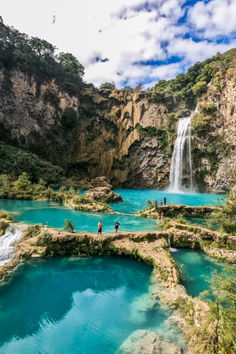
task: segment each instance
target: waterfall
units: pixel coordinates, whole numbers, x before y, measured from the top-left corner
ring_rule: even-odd
[[[177,133],[177,137],[174,148],[171,161],[170,180],[170,186],[168,190],[175,193],[182,192],[186,190],[182,185],[183,167],[184,157],[186,160],[186,165],[188,166],[189,174],[189,190],[193,190],[192,173],[192,169],[191,146],[191,122],[192,118],[197,111],[197,107],[195,111],[189,117],[181,118],[179,121]],[[184,152],[187,150],[186,156],[184,156]]]
[[[14,246],[15,242],[19,240],[22,236],[23,232],[22,230],[12,225],[6,230],[6,231],[4,235],[0,237],[0,266],[4,265],[6,263],[12,259],[15,253],[15,249]]]
[[[172,252],[176,252],[179,251],[175,248],[172,248],[171,246],[171,242],[169,234],[168,237],[168,241],[169,251]]]

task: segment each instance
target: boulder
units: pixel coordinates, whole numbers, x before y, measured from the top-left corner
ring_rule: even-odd
[[[99,201],[102,201],[108,203],[118,202],[122,202],[123,201],[121,196],[120,195],[115,193],[108,187],[99,187],[91,189],[90,189],[85,193],[86,197]]]
[[[161,339],[155,332],[146,330],[137,330],[130,335],[121,346],[118,350],[116,354],[155,354],[153,353],[159,354],[180,354],[184,351],[173,343],[170,343]]]
[[[92,188],[101,187],[107,187],[111,189],[112,187],[108,180],[105,176],[100,176],[102,177],[97,177],[91,180],[90,183],[92,187]]]

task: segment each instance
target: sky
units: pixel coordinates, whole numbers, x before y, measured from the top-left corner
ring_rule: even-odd
[[[214,55],[218,52],[222,53],[236,46],[236,0],[210,0],[204,1],[186,0],[28,0],[0,0],[0,13],[5,24],[11,25],[20,31],[46,40],[56,46],[59,52],[72,52],[85,67],[84,80],[98,86],[104,82],[114,82],[118,88],[126,86],[134,87],[140,83],[146,88],[153,87],[159,80],[175,78],[179,74],[185,71],[197,61],[202,61]]]

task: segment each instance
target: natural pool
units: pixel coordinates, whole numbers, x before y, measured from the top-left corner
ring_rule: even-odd
[[[198,250],[184,249],[177,249],[179,251],[171,253],[175,259],[178,266],[181,270],[181,274],[183,279],[182,283],[185,287],[188,294],[194,297],[198,296],[201,292],[210,288],[210,283],[206,280],[211,278],[211,273],[215,270],[219,272],[225,271],[225,268],[230,270],[233,266],[228,265],[224,263],[220,262],[204,253]]]
[[[103,257],[101,258],[58,258],[29,262],[24,265],[13,277],[10,283],[0,287],[0,353],[78,353],[93,353],[96,347],[96,353],[114,353],[128,336],[137,329],[147,329],[154,330],[166,340],[175,342],[184,347],[183,339],[169,320],[171,312],[157,303],[154,307],[149,292],[151,268],[144,264],[129,259],[121,258]],[[141,218],[134,215],[94,213],[82,212],[69,209],[58,203],[12,200],[0,200],[0,208],[13,213],[17,221],[22,221],[33,224],[40,223],[59,228],[63,227],[64,219],[68,218],[77,223],[76,229],[87,231],[96,232],[98,220],[102,219],[104,226],[104,232],[114,231],[114,224],[117,219],[121,225],[121,230],[134,231],[155,230],[159,228],[156,220]],[[173,254],[179,266],[184,265],[182,272],[184,277],[183,284],[190,295],[195,296],[210,286],[201,275],[210,276],[212,269],[223,270],[223,265],[206,255],[198,251],[180,249]],[[165,194],[168,203],[178,202],[193,205],[209,204],[213,205],[217,203],[218,195],[174,195],[175,201],[171,198],[171,194],[158,191],[117,190],[126,202],[118,204],[112,204],[113,209],[125,213],[130,213],[143,208],[143,203],[148,199],[163,199]]]
[[[159,201],[165,197],[167,198],[167,204],[171,203],[191,205],[216,205],[222,196],[214,194],[180,194],[168,193],[164,191],[152,190],[117,189],[116,192],[120,193],[125,203],[110,204],[115,211],[123,214],[115,214],[92,212],[88,212],[78,211],[67,208],[61,204],[53,202],[45,201],[6,200],[0,200],[0,210],[3,209],[14,214],[16,220],[32,224],[39,223],[53,227],[59,228],[63,228],[64,223],[64,219],[68,218],[73,222],[77,222],[75,230],[91,232],[97,232],[97,225],[100,219],[103,221],[104,228],[104,232],[114,232],[114,225],[117,220],[120,224],[120,230],[125,231],[149,231],[158,230],[158,220],[141,218],[131,214],[145,207],[146,200],[152,200],[156,199]]]
[[[76,230],[91,232],[97,232],[97,225],[100,219],[102,220],[104,228],[103,229],[104,232],[114,232],[114,225],[117,220],[120,224],[120,230],[125,231],[141,231],[158,230],[158,221],[156,220],[142,218],[134,215],[116,214],[93,212],[86,212],[69,209],[60,204],[47,201],[37,201],[15,200],[0,200],[0,210],[3,209],[13,214],[17,221],[25,222],[31,224],[35,224],[39,223],[57,228],[63,228],[65,218],[67,218],[76,223],[75,231]]]
[[[149,329],[155,331],[165,339],[183,346],[183,339],[168,319],[171,313],[165,308],[153,302],[149,294],[150,278],[152,267],[127,258],[104,257],[98,258],[70,258],[56,258],[25,263],[15,274],[9,283],[0,287],[0,353],[26,354],[31,353],[78,353],[95,354],[114,353],[128,336],[137,329]]]
[[[147,200],[153,200],[155,199],[164,201],[165,196],[167,200],[167,204],[184,204],[192,206],[210,205],[212,206],[216,205],[220,202],[222,203],[224,200],[224,196],[217,194],[191,193],[171,193],[166,191],[154,190],[146,190],[124,189],[115,189],[114,191],[122,196],[125,203],[111,204],[112,208],[116,211],[122,212],[131,213],[135,212],[144,208]]]

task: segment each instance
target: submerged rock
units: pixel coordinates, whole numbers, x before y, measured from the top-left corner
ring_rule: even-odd
[[[117,202],[121,202],[123,201],[122,197],[118,194],[113,192],[110,187],[99,187],[88,190],[86,193],[86,197],[89,198],[99,201],[107,202],[108,203]]]
[[[121,346],[118,350],[117,354],[156,354],[160,353],[161,354],[179,354],[183,353],[183,350],[173,343],[168,342],[161,339],[156,333],[152,331],[142,330],[137,330],[130,335]]]

